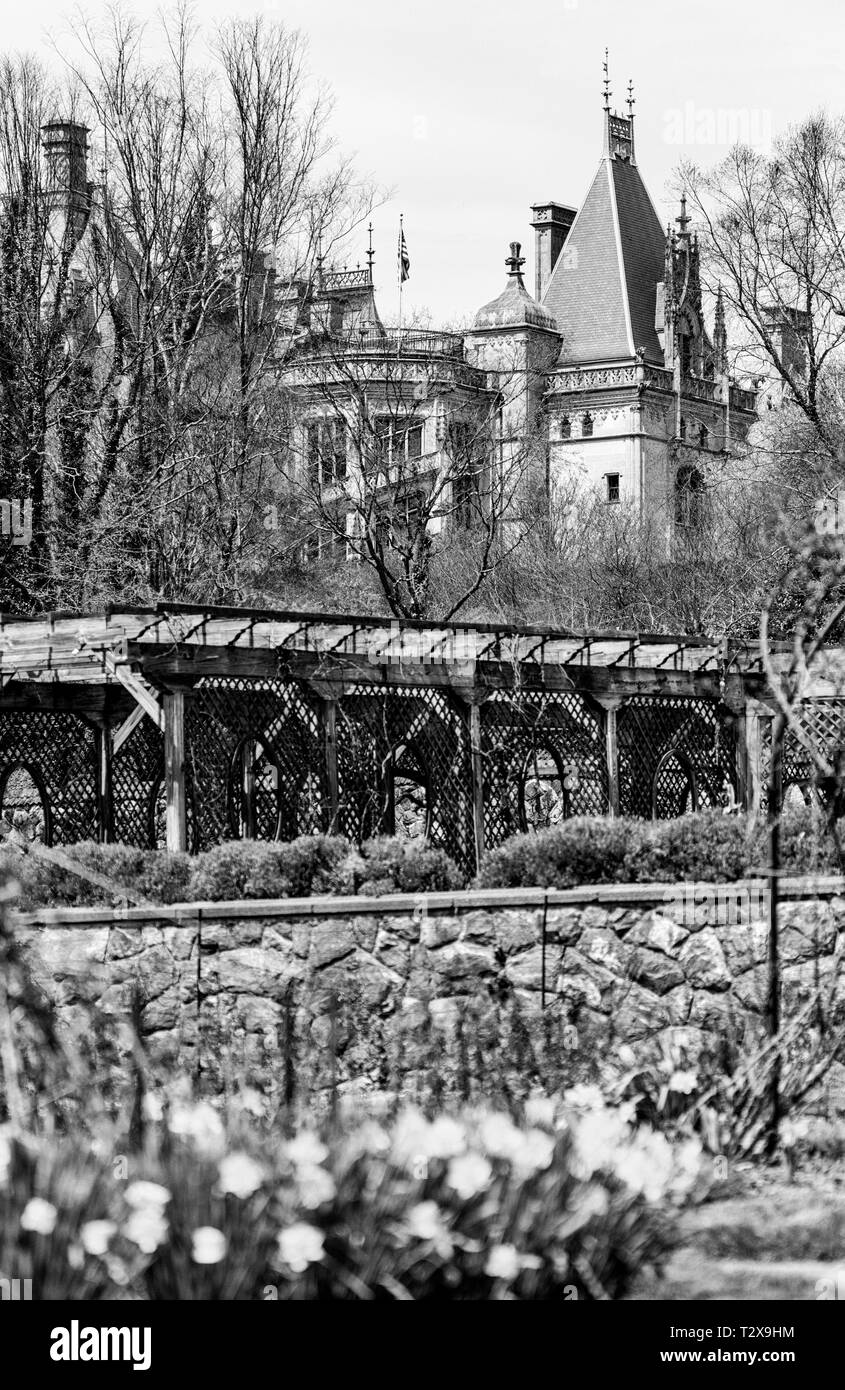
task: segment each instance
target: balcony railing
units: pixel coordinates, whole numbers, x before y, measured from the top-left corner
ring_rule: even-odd
[[[674,377],[671,370],[648,364],[641,369],[635,365],[624,365],[590,368],[565,368],[557,373],[551,389],[556,394],[575,394],[622,387],[635,387],[639,382],[638,372],[642,370],[644,387],[672,394],[674,390]],[[718,404],[722,401],[720,383],[713,379],[689,376],[683,376],[681,390],[683,398]],[[756,408],[756,392],[730,385],[730,404],[732,409],[754,414]]]
[[[463,335],[448,332],[413,329],[388,329],[380,333],[372,331],[362,333],[353,331],[340,344],[345,350],[413,357],[444,357],[460,360],[464,357]]]
[[[329,271],[323,272],[319,287],[326,291],[347,288],[368,287],[372,285],[372,276],[369,268],[358,268],[354,270]]]

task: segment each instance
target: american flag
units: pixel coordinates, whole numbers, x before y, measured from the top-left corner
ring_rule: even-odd
[[[400,284],[404,283],[409,277],[410,271],[410,262],[403,228],[400,224],[400,229],[398,247],[398,264],[399,280]]]

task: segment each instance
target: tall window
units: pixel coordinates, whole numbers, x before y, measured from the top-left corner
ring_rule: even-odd
[[[455,475],[452,482],[453,525],[456,529],[465,530],[471,528],[478,516],[479,504],[479,481],[477,472],[470,468]]]
[[[320,482],[325,486],[330,486],[345,480],[347,472],[347,430],[344,420],[324,420],[309,422],[306,427],[306,460],[309,481],[313,484]]]
[[[471,528],[479,518],[484,461],[484,443],[477,430],[469,421],[452,421],[448,432],[447,447],[450,457],[450,468],[452,483],[452,521],[455,529],[464,530]]]
[[[593,417],[588,413],[584,415],[582,422],[582,437],[592,437],[594,425]]]
[[[328,484],[345,481],[347,472],[347,430],[344,420],[335,420],[328,423],[324,445],[323,468],[323,482]]]
[[[678,471],[675,483],[675,521],[678,526],[693,527],[699,525],[702,519],[704,504],[704,478],[698,470],[689,465],[684,465]]]
[[[397,422],[394,428],[394,458],[412,460],[421,458],[423,451],[423,424],[419,422],[407,423]]]
[[[375,511],[373,523],[382,547],[389,548],[394,545],[407,543],[423,526],[424,517],[425,495],[417,490],[410,490],[387,501]]]
[[[385,465],[389,463],[391,451],[391,441],[393,421],[391,416],[377,416],[374,421],[374,431],[379,464]]]
[[[462,468],[471,460],[472,453],[469,423],[462,421],[452,421],[449,425],[446,444],[447,450],[451,456],[455,467]]]
[[[398,463],[419,459],[423,454],[424,432],[424,422],[419,420],[408,420],[396,419],[391,416],[377,416],[374,421],[374,430],[379,451],[381,463]]]
[[[706,425],[702,424],[699,429],[698,443],[701,448],[708,448],[709,436]]]
[[[306,427],[306,459],[309,482],[313,484],[319,480],[320,472],[321,438],[321,422],[310,422]]]
[[[563,417],[560,423],[560,439],[570,439],[572,427],[570,419],[567,417]]]
[[[620,475],[617,473],[611,473],[606,475],[606,499],[608,503],[619,503],[620,499]]]

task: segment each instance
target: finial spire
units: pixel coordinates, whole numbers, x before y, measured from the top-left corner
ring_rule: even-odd
[[[374,260],[373,235],[373,225],[371,220],[368,227],[368,234],[369,240],[366,254],[370,276],[371,280]]]
[[[681,238],[688,239],[689,235],[687,228],[692,219],[687,213],[686,208],[686,198],[685,193],[682,193],[680,201],[680,215],[675,219],[679,229],[679,234]]]
[[[510,243],[510,256],[506,258],[505,264],[508,268],[508,273],[510,277],[516,277],[521,285],[522,281],[521,267],[525,264],[525,258],[520,256],[521,248],[521,243],[514,241]]]
[[[629,79],[627,94],[627,101],[629,116],[632,120],[634,116],[634,109],[635,101],[633,80]]]
[[[603,67],[604,78],[603,79],[603,96],[604,110],[610,112],[610,102],[611,92],[608,61],[609,51],[606,46]]]

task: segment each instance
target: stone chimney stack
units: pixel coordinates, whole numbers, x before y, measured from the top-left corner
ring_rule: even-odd
[[[535,288],[534,297],[541,302],[547,286],[576,216],[576,209],[554,202],[532,205],[533,220],[531,224],[535,232]]]
[[[42,129],[42,143],[45,164],[44,189],[50,210],[64,211],[77,236],[81,234],[90,206],[91,189],[88,183],[87,161],[89,127],[68,120],[47,123]]]

